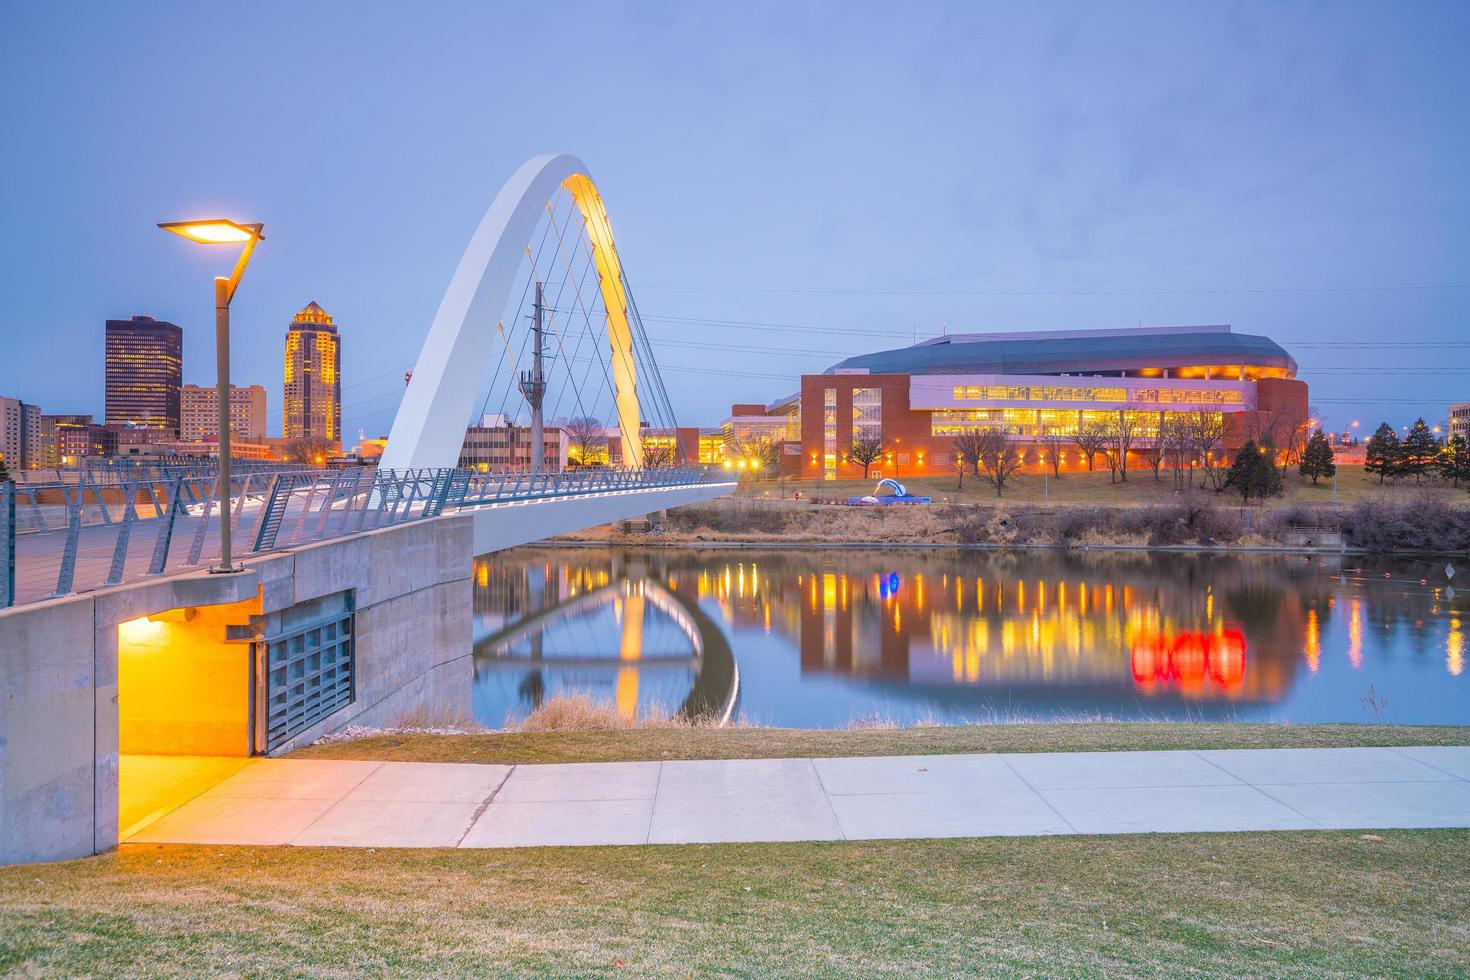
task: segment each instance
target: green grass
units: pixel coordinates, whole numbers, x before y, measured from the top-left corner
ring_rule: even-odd
[[[520,732],[451,735],[387,734],[306,747],[293,753],[292,758],[321,758],[498,763],[506,764],[675,759],[787,758],[1000,752],[1145,750],[1164,749],[1322,747],[1421,745],[1470,745],[1470,726],[1292,725],[1224,723],[1073,723],[1069,724],[1013,724],[845,730],[758,728],[647,728],[604,731]]]
[[[885,976],[942,975],[1151,976],[1163,974],[1298,977],[1333,975],[1465,976],[1470,969],[1470,875],[1464,874],[1470,831],[1381,832],[1371,835],[1337,832],[479,851],[394,851],[127,846],[119,853],[60,865],[0,868],[0,973],[26,975],[275,976],[688,975]]]

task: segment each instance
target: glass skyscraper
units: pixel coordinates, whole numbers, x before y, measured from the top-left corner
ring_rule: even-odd
[[[309,437],[324,438],[341,446],[341,428],[340,339],[332,317],[314,301],[298,313],[288,328],[285,347],[283,407],[285,438],[289,440]]]
[[[145,316],[134,316],[129,320],[106,320],[105,363],[105,424],[170,430],[177,435],[180,426],[180,390],[182,383],[182,329],[177,325]]]

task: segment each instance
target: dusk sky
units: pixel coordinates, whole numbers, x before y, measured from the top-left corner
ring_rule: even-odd
[[[282,337],[293,313],[314,299],[335,316],[342,332],[346,440],[387,433],[402,384],[463,248],[501,183],[531,155],[574,152],[597,179],[681,424],[717,425],[735,401],[770,401],[840,358],[940,333],[1225,323],[1274,338],[1293,353],[1329,426],[1443,419],[1447,402],[1466,399],[1469,304],[1470,3],[1446,3],[588,3],[84,3],[4,0],[0,5],[0,395],[19,396],[49,412],[102,412],[103,320],[144,313],[185,326],[185,381],[214,382],[210,276],[227,272],[233,253],[196,247],[156,230],[157,220],[218,214],[266,223],[266,234],[234,305],[234,381],[268,388],[270,434],[280,434]]]

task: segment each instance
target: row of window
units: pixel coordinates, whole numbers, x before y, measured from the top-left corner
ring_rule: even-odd
[[[1192,420],[1199,418],[1195,412],[1016,409],[997,408],[993,409],[939,410],[931,414],[931,434],[935,436],[953,436],[973,428],[999,428],[1010,434],[1022,436],[1054,435],[1068,437],[1074,436],[1085,426],[1112,426],[1118,423],[1121,415],[1129,424],[1134,438],[1154,438],[1159,434],[1161,423],[1172,416]],[[1212,412],[1212,418],[1218,422],[1221,414]]]
[[[959,401],[1059,401],[1135,403],[1245,404],[1245,393],[1239,389],[1213,388],[1208,389],[1165,387],[1155,388],[1137,388],[1065,385],[955,385],[952,396]]]

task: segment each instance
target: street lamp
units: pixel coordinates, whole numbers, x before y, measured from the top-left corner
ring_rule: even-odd
[[[220,476],[220,564],[208,570],[215,573],[231,573],[243,570],[243,566],[232,563],[231,544],[232,491],[230,481],[231,434],[230,419],[229,345],[229,306],[257,242],[263,240],[263,224],[240,224],[223,218],[159,223],[158,227],[199,244],[212,245],[244,245],[230,277],[215,277],[218,425]]]

